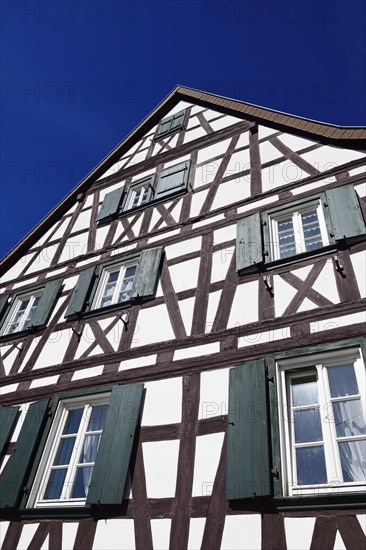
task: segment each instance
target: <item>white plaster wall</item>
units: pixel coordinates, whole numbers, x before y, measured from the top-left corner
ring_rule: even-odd
[[[174,440],[170,441],[148,442],[142,444],[144,461],[147,490],[147,498],[157,498],[174,497],[175,494],[179,446],[179,440]]]
[[[291,285],[286,282],[279,276],[275,275],[273,278],[274,295],[275,305],[275,316],[281,316],[297,292],[297,290]]]
[[[214,243],[215,245],[219,244],[223,242],[231,241],[236,239],[236,225],[235,223],[233,224],[214,231]]]
[[[326,146],[322,146],[322,147],[313,151],[300,155],[313,166],[314,166],[320,171],[324,171],[330,169],[360,158],[364,158],[365,154],[359,151],[355,151],[336,147]]]
[[[235,152],[232,154],[226,169],[223,177],[233,176],[233,175],[238,173],[242,171],[249,170],[250,168],[250,162],[249,149],[242,150],[244,151]],[[250,178],[247,178],[248,183]]]
[[[260,142],[259,148],[260,146],[260,155],[261,163],[262,165],[268,162],[270,162],[283,156],[281,152],[273,145],[269,141],[265,141],[261,143]]]
[[[24,524],[18,544],[17,549],[18,550],[26,550],[31,542],[34,535],[39,525],[39,523],[36,523],[32,524]]]
[[[17,390],[18,386],[18,384],[12,384],[0,388],[0,395],[1,395],[14,392]]]
[[[262,188],[263,192],[269,191],[284,185],[287,185],[309,176],[309,174],[287,159],[284,162],[262,169]]]
[[[36,379],[31,382],[30,389],[47,386],[49,385],[56,384],[58,380],[59,376],[57,374],[56,376],[46,377],[47,378]]]
[[[192,496],[207,496],[211,495],[216,474],[220,458],[224,437],[224,433],[217,433],[196,437],[196,446],[193,483],[192,492]]]
[[[46,278],[53,277],[57,275],[59,275],[65,272],[67,268],[67,267],[59,269],[54,270],[54,269],[45,274],[45,276]],[[29,283],[30,281],[28,280],[27,282]],[[36,278],[33,279],[36,280]]]
[[[195,258],[190,260],[173,265],[169,267],[170,274],[173,286],[176,293],[197,287],[198,275],[200,260],[199,258]]]
[[[12,290],[14,290],[22,287],[26,284],[30,284],[36,281],[37,281],[38,277],[33,277],[26,280],[27,281],[21,280],[20,282],[12,284]],[[53,273],[52,274],[53,276]]]
[[[55,233],[52,237],[52,240],[61,238],[63,236],[66,229],[70,221],[70,218],[66,218],[62,223],[58,230]]]
[[[223,159],[219,159],[214,161],[206,163],[196,168],[195,176],[193,184],[193,187],[195,191],[201,187],[212,182],[214,179],[221,164],[222,160]]]
[[[335,277],[332,261],[328,259],[321,272],[312,286],[313,289],[321,294],[334,303],[339,303],[339,297]]]
[[[366,536],[366,515],[364,514],[360,514],[356,516]]]
[[[220,130],[220,129],[224,128],[242,121],[242,119],[235,117],[227,115],[226,116],[215,121],[211,121],[211,127],[216,131]]]
[[[329,330],[340,327],[345,326],[354,325],[352,324],[362,323],[366,322],[366,312],[360,312],[358,313],[330,318],[331,319],[320,320],[310,324],[310,332],[313,333],[319,332],[325,330]]]
[[[63,280],[63,290],[69,290],[74,288],[78,279],[78,274],[77,276],[69,277]]]
[[[239,337],[238,342],[238,348],[241,348],[253,345],[266,343],[284,339],[290,337],[290,327],[282,327],[284,328],[270,330],[270,331],[261,332],[253,334],[249,334]]]
[[[304,185],[301,185],[300,187],[292,189],[291,192],[294,196],[297,196],[311,190],[314,190],[314,194],[316,194],[317,193],[320,186],[325,185],[336,182],[336,178],[334,177],[329,176],[323,180],[319,180],[315,182]]]
[[[184,143],[187,143],[194,140],[207,135],[205,131],[202,127],[198,127],[198,128],[190,130],[184,132]]]
[[[66,241],[65,246],[61,254],[60,258],[59,263],[70,260],[79,256],[85,253],[87,249],[88,233],[87,231],[83,233],[76,236],[72,236]]]
[[[273,134],[278,132],[279,131],[262,125],[258,125],[258,129],[259,139],[262,139]]]
[[[144,405],[141,425],[161,425],[181,422],[182,400],[182,380],[181,377],[159,381],[149,382],[145,383],[146,395]]]
[[[5,359],[4,357],[5,353],[13,346],[4,346],[0,348],[0,352],[3,359],[3,364],[6,376],[7,375],[8,375],[15,360],[18,357],[19,353],[19,349],[15,348],[13,350]]]
[[[78,528],[79,523],[63,522],[62,525],[62,540],[63,550],[72,550],[74,546],[76,535]]]
[[[335,540],[334,545],[334,549],[332,550],[347,550],[345,545],[342,539],[341,535],[339,531],[337,531]]]
[[[285,133],[279,136],[278,136],[281,142],[282,142],[288,147],[294,151],[298,151],[313,145],[317,142],[309,140],[297,136]]]
[[[300,306],[297,310],[297,312],[302,312],[311,310],[320,307],[313,302],[307,298],[304,298]]]
[[[67,329],[65,330],[56,332],[51,334],[44,346],[38,357],[37,361],[34,368],[36,369],[61,363],[63,359],[68,345],[71,337],[71,329]]]
[[[238,326],[253,322],[258,321],[258,281],[253,281],[248,283],[242,284],[237,287],[232,306],[228,323],[227,328]]]
[[[145,160],[147,152],[147,148],[146,150],[145,148],[141,150],[128,160],[125,167],[134,165]]]
[[[180,242],[165,247],[165,255],[168,260],[193,252],[200,251],[202,243],[202,237],[195,237],[193,238],[187,238]]]
[[[221,550],[261,550],[261,518],[260,514],[250,514],[246,515],[240,515],[226,516],[225,521],[223,536],[221,544]],[[293,550],[291,546],[287,546],[289,550]]]
[[[295,550],[305,550],[310,548],[314,527],[315,522],[315,518],[291,518],[285,517],[284,521],[285,525],[286,538],[287,544],[288,549]]]
[[[176,229],[176,230],[169,231],[157,236],[148,238],[148,243],[155,243],[164,245],[167,238],[179,234],[181,230],[180,229]],[[165,224],[162,224],[163,228]]]
[[[207,333],[211,332],[214,321],[215,318],[218,310],[219,304],[220,299],[222,291],[220,289],[219,291],[213,292],[209,294],[208,306],[206,320],[205,332]]]
[[[73,231],[77,231],[87,229],[91,228],[90,227],[91,210],[87,210],[87,211],[80,212],[73,228]]]
[[[102,226],[97,228],[95,241],[95,245],[94,249],[97,250],[103,248],[105,240],[109,230],[109,225],[105,226]]]
[[[199,164],[209,160],[216,157],[221,156],[225,153],[230,143],[230,139],[227,139],[214,144],[203,148],[198,151],[197,164]]]
[[[96,367],[92,367],[84,369],[79,370],[74,373],[72,377],[72,381],[98,376],[103,373],[103,366],[94,366]]]
[[[0,469],[0,474],[2,473],[5,468],[5,467],[7,463],[10,458],[10,455],[5,455],[1,464]],[[0,522],[0,540],[1,538],[1,531],[2,525]]]
[[[93,545],[93,550],[118,550],[135,550],[134,519],[103,519],[98,522]]]
[[[174,360],[184,359],[189,358],[202,356],[207,355],[214,353],[218,353],[220,350],[220,346],[219,342],[213,342],[215,343],[206,344],[199,346],[192,347],[179,349],[174,352]]]
[[[99,199],[100,203],[102,203],[106,195],[111,192],[124,186],[125,184],[125,180],[122,180],[109,186],[108,187],[101,190],[100,191]]]
[[[199,550],[201,547],[202,539],[203,537],[206,520],[205,518],[191,518],[190,520],[189,537],[188,541],[187,550]]]
[[[190,160],[191,156],[190,154],[186,154],[186,155],[179,157],[171,161],[164,163],[163,167],[164,171],[165,169],[176,165],[186,161]],[[171,143],[168,144],[171,145]]]
[[[240,136],[236,147],[237,149],[243,147],[249,146],[249,131],[245,131],[247,132],[243,132]]]
[[[171,519],[150,519],[151,525],[152,536],[153,544],[153,548],[157,550],[168,550],[169,548],[170,535],[171,525]]]
[[[1,283],[4,283],[13,279],[17,279],[20,274],[25,268],[26,266],[35,255],[35,253],[31,253],[24,256],[9,269],[1,278]]]
[[[260,208],[269,204],[275,204],[278,200],[278,195],[273,195],[275,196],[267,197],[264,199],[256,201],[255,204],[251,203],[240,207],[239,206],[237,210],[238,214],[243,213],[245,213],[256,208]]]
[[[314,265],[309,265],[298,269],[292,270],[291,273],[292,273],[304,281],[311,270],[313,266]]]
[[[5,521],[1,521],[0,524],[0,544],[1,548],[6,534],[6,532],[10,522]]]
[[[134,359],[129,359],[121,362],[118,370],[120,371],[135,368],[150,366],[155,365],[157,356],[158,355],[155,354],[151,355],[142,357],[138,357]]]
[[[187,336],[191,334],[191,330],[193,315],[195,301],[194,297],[183,300],[180,300],[178,303],[181,315],[186,332]]]
[[[201,419],[205,419],[227,414],[228,412],[228,395],[229,373],[229,368],[224,368],[218,370],[201,373],[200,400],[198,418]]]
[[[59,246],[55,244],[44,248],[39,252],[35,260],[25,272],[27,275],[31,273],[37,272],[43,269],[47,269],[51,263],[54,256]]]
[[[207,196],[208,192],[208,190],[203,190],[205,191],[198,192],[192,195],[191,207],[190,212],[190,217],[194,217],[199,215],[203,204]]]
[[[225,183],[221,183],[218,189],[212,204],[212,209],[215,209],[228,206],[231,204],[242,201],[246,198],[250,197],[250,176],[241,176],[240,178],[238,177]]]
[[[135,328],[133,339],[131,346],[132,348],[154,343],[173,339],[175,336],[172,328],[167,309],[165,304],[154,307],[140,310]]]
[[[215,222],[221,221],[225,219],[225,215],[223,214],[219,214],[212,217],[210,217],[194,223],[192,225],[192,229],[194,229],[200,227],[204,227],[204,226],[212,223]]]
[[[212,256],[212,264],[211,279],[211,283],[215,283],[217,281],[225,281],[226,277],[230,264],[232,258],[235,251],[235,246],[229,246],[215,252]]]
[[[362,298],[366,297],[366,250],[350,255],[357,282],[361,297]]]

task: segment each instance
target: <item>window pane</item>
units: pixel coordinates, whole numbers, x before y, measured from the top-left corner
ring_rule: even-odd
[[[332,397],[336,397],[353,395],[358,394],[358,388],[354,370],[353,364],[344,365],[331,367],[327,369],[329,380],[331,395]]]
[[[75,440],[75,437],[61,439],[57,453],[55,458],[54,465],[68,465],[70,461],[71,456],[74,446]]]
[[[106,416],[108,408],[107,404],[102,405],[96,405],[92,407],[92,411],[90,417],[87,431],[93,431],[102,430],[104,426]]]
[[[76,409],[73,409],[68,411],[68,415],[63,434],[72,434],[77,433],[80,423],[83,414],[84,408],[80,408]]]
[[[360,481],[365,482],[366,474],[366,440],[361,441],[343,442],[339,444],[339,448],[344,482]]]
[[[72,491],[71,498],[86,498],[91,479],[93,467],[78,467]]]
[[[307,409],[305,410],[300,410],[294,411],[294,419],[295,441],[297,443],[311,442],[318,441],[322,441],[323,438],[319,409]]]
[[[44,497],[44,499],[59,499],[62,491],[67,469],[59,469],[55,470],[52,470],[47,486]]]
[[[79,459],[79,463],[86,463],[95,462],[96,457],[100,438],[100,434],[95,435],[87,435],[84,440],[83,447],[81,451]]]
[[[366,433],[365,421],[360,400],[350,400],[333,403],[334,416],[337,434],[338,437],[345,437],[361,435]]]
[[[317,404],[318,402],[317,382],[314,375],[310,375],[310,376],[293,379],[291,381],[291,397],[292,405],[296,407]]]
[[[326,483],[327,479],[323,446],[315,446],[296,449],[297,473],[297,481],[298,485]]]

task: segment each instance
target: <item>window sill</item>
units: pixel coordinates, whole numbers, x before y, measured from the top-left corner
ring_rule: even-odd
[[[301,510],[339,508],[356,508],[365,506],[365,492],[351,493],[341,493],[329,495],[322,494],[310,496],[288,497],[274,497],[273,502],[278,510]]]

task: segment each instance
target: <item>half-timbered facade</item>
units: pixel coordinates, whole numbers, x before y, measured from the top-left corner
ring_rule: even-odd
[[[1,421],[0,536],[3,550],[249,549],[360,549],[365,547],[366,431],[365,414],[366,136],[363,128],[343,128],[315,122],[179,86],[24,239],[3,259],[0,292],[0,353]]]

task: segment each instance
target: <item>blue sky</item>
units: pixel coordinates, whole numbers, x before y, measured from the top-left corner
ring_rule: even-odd
[[[0,5],[1,25],[1,121],[0,256],[4,255],[36,225],[62,198],[178,84],[200,89],[317,120],[344,125],[366,125],[366,3],[362,0],[285,0],[199,1],[35,0],[3,0]]]

